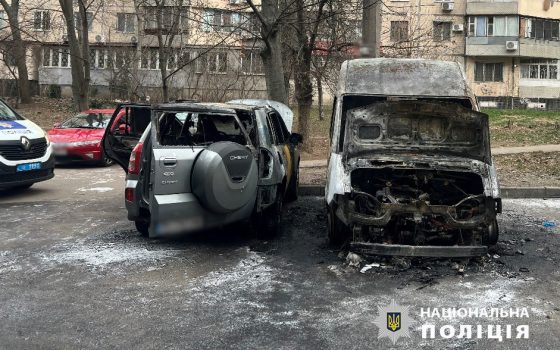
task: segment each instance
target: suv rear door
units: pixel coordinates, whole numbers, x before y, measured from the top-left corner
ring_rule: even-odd
[[[111,127],[106,128],[102,143],[103,150],[107,157],[113,160],[117,163],[127,172],[131,152],[138,142],[151,120],[151,106],[143,104],[121,104],[115,110],[108,125]],[[118,122],[114,122],[118,119]]]

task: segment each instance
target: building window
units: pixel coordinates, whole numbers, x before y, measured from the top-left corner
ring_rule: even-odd
[[[203,13],[203,17],[202,30],[206,32],[229,32],[233,31],[240,26],[241,20],[241,15],[235,12],[222,10],[212,9],[205,9]],[[250,26],[253,24],[247,24]]]
[[[391,21],[391,24],[390,39],[395,42],[404,41],[408,40],[408,21]]]
[[[433,37],[435,41],[449,41],[451,36],[451,27],[452,23],[450,22],[438,22],[434,21],[433,24]]]
[[[475,67],[475,81],[480,82],[503,82],[503,63],[486,63],[476,62]]]
[[[227,71],[227,53],[225,52],[218,52],[216,53],[211,53],[207,55],[208,65],[208,72],[210,73],[221,74],[225,74]]]
[[[135,14],[133,13],[117,13],[117,30],[118,32],[129,33],[134,33],[135,31]]]
[[[527,79],[537,79],[558,80],[558,70],[559,60],[549,59],[530,59],[526,60],[521,60],[521,70],[522,78]]]
[[[6,19],[6,12],[4,11],[0,11],[0,30],[1,30],[9,26],[9,25]]]
[[[43,67],[70,67],[70,56],[69,49],[65,47],[44,47],[43,50]]]
[[[90,67],[98,69],[102,69],[106,68],[107,55],[107,51],[104,49],[100,49],[94,48],[96,49],[90,49]]]
[[[554,20],[549,20],[534,18],[525,18],[525,37],[529,38],[549,40],[560,40],[560,21]]]
[[[34,11],[34,19],[33,26],[34,30],[39,31],[45,31],[50,30],[50,15],[49,11],[45,10]]]
[[[86,12],[86,16],[88,27],[88,32],[91,32],[92,30],[93,14],[92,12]],[[74,16],[76,29],[81,29],[82,24],[81,23],[81,17],[79,12],[74,12]]]
[[[263,66],[262,59],[257,51],[247,50],[243,50],[241,56],[241,68],[243,73],[248,74],[263,74]]]
[[[468,35],[471,36],[481,37],[494,36],[504,36],[515,37],[519,36],[519,18],[516,16],[472,16],[468,18]]]
[[[142,51],[140,63],[140,68],[145,69],[156,70],[160,69],[159,50],[156,48],[147,48]]]
[[[162,32],[167,33],[172,32],[176,33],[181,32],[185,32],[187,29],[187,11],[186,7],[181,7],[166,6],[162,7],[145,7],[145,31],[149,34],[152,32]]]
[[[8,51],[4,51],[3,54],[3,62],[8,66],[13,67],[17,65],[17,61],[12,53]]]

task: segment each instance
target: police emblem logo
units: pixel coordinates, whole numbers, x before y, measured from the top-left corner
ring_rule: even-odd
[[[378,333],[378,339],[386,337],[394,344],[402,337],[410,337],[410,328],[415,322],[409,314],[409,306],[402,306],[396,303],[393,299],[390,304],[385,306],[378,306],[378,315],[374,322],[377,326],[379,330]]]
[[[12,124],[8,123],[0,122],[0,127],[3,128],[9,129],[13,127]]]
[[[401,313],[399,312],[387,312],[387,329],[393,332],[395,332],[401,329]]]
[[[30,140],[26,137],[21,137],[20,141],[21,141],[22,146],[23,150],[28,151],[30,151],[29,150],[31,146]]]

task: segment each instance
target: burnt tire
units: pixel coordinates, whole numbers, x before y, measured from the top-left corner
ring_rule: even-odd
[[[256,200],[258,175],[256,162],[250,150],[245,146],[232,142],[216,142],[201,152],[195,161],[191,176],[191,185],[192,191],[204,208],[215,213],[222,214],[230,213],[241,209],[254,206]]]
[[[493,221],[488,227],[486,231],[483,236],[483,242],[485,245],[492,246],[497,244],[499,236],[499,230],[498,223],[496,219],[493,220]]]
[[[292,178],[288,186],[288,189],[286,195],[286,200],[289,201],[295,201],[298,199],[299,191],[299,159],[298,162],[294,170],[294,173]]]
[[[269,207],[257,216],[256,235],[257,239],[270,239],[276,237],[279,233],[281,229],[282,214],[283,206],[283,197],[282,192],[283,191],[279,190],[274,204]]]
[[[140,232],[143,237],[149,237],[149,229],[150,223],[148,220],[144,219],[137,219],[134,221],[135,225],[135,226],[138,232]]]
[[[336,215],[332,207],[327,206],[327,219],[328,241],[330,246],[334,248],[340,248],[348,241],[350,237],[349,230],[346,226]]]

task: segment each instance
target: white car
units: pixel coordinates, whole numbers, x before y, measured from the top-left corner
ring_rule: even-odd
[[[51,179],[54,175],[54,158],[52,154],[52,148],[45,132],[37,125],[21,116],[8,106],[4,101],[0,100],[0,189],[13,188],[28,188],[34,183]]]

